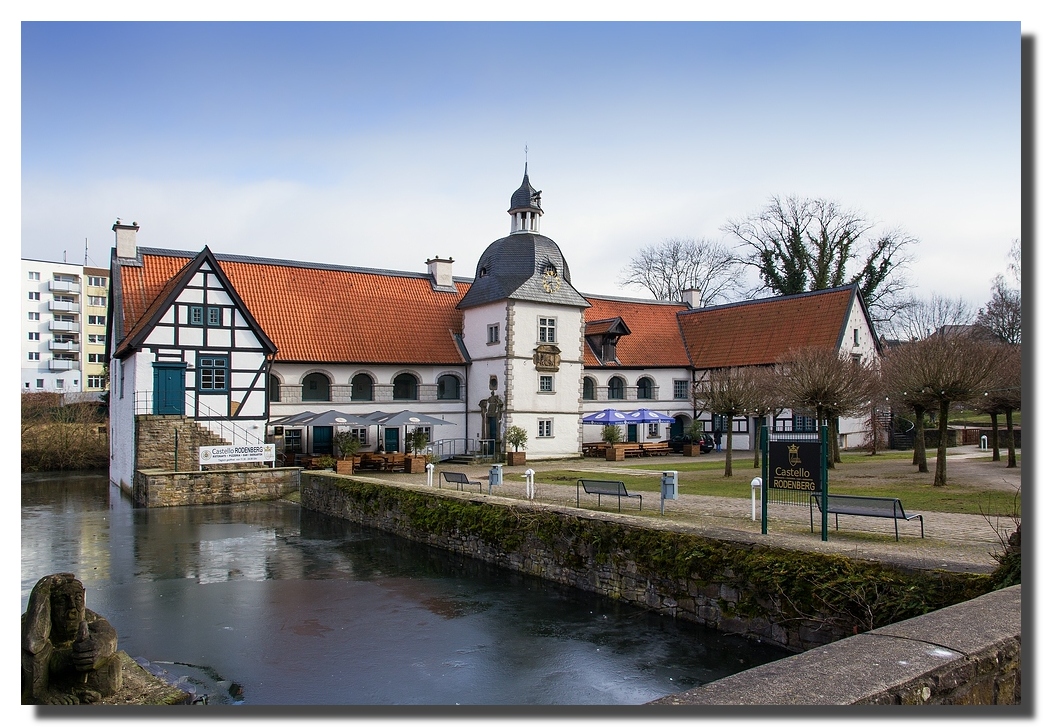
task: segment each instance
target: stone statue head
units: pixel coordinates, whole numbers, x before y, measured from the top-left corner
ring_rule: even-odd
[[[71,573],[58,573],[41,578],[31,592],[26,612],[26,617],[23,628],[29,632],[22,635],[32,642],[40,641],[65,642],[72,641],[76,637],[79,625],[85,616],[85,591],[81,582]]]

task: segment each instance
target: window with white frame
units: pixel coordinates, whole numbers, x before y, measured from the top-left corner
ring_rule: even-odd
[[[44,379],[36,379],[36,389],[40,389],[44,388]]]
[[[689,386],[690,382],[687,380],[674,380],[674,394],[673,398],[676,400],[687,400],[689,397]]]
[[[104,377],[100,375],[88,375],[87,380],[87,384],[88,388],[95,389],[104,388]]]
[[[106,316],[96,315],[88,315],[88,325],[105,325],[106,321]]]
[[[537,436],[543,438],[553,436],[553,419],[539,419],[537,422]]]
[[[29,332],[28,335],[28,340],[33,341],[39,341],[40,339],[40,333],[38,332]]]
[[[88,353],[88,363],[94,363],[96,364],[105,362],[104,354],[96,353]]]
[[[358,428],[353,428],[351,431],[352,435],[364,446],[368,444],[368,428],[360,427]]]
[[[64,389],[65,387],[65,383],[64,379],[57,379],[55,383],[56,388],[59,389]]]
[[[487,326],[487,344],[495,344],[499,342],[500,336],[499,324],[491,324]]]
[[[28,299],[32,301],[40,301],[40,293],[35,291],[29,291],[28,294]]]
[[[551,375],[539,375],[539,391],[542,393],[552,393],[554,390],[554,377]]]
[[[93,276],[88,276],[88,285],[95,287],[107,287],[107,278],[103,277]]]
[[[100,307],[105,307],[107,302],[106,296],[88,296],[88,305]]]
[[[649,438],[655,439],[660,437],[659,424],[658,422],[649,422],[647,425],[647,434]]]
[[[41,280],[39,271],[28,271],[28,279],[37,281]]]
[[[856,346],[860,345],[860,336],[859,329],[855,328],[853,331],[853,335],[854,345]]]
[[[39,321],[40,319],[40,313],[38,312],[29,312],[28,315],[28,320],[33,321]]]
[[[548,317],[539,317],[538,336],[539,343],[556,343],[556,318]]]
[[[28,360],[33,361],[39,361],[40,359],[40,353],[38,352],[28,352]]]
[[[224,356],[201,356],[197,361],[197,387],[199,391],[226,391],[228,378],[228,358]]]
[[[92,344],[104,344],[106,341],[106,334],[88,334],[88,342]]]

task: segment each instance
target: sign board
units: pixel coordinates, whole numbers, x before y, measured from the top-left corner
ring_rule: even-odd
[[[821,443],[814,441],[770,441],[768,445],[768,460],[770,464],[768,472],[768,488],[814,492],[821,492],[822,487],[821,468]]]
[[[256,462],[275,462],[275,443],[270,443],[255,445],[228,445],[199,447],[199,465],[205,465]]]

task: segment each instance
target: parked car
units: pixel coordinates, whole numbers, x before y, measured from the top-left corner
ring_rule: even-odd
[[[697,439],[701,453],[707,453],[715,450],[715,443],[712,435],[708,433],[703,433]],[[689,436],[682,437],[673,437],[671,440],[671,448],[674,454],[678,454],[682,453],[684,444],[688,444],[693,441]]]
[[[698,439],[701,453],[708,453],[714,451],[716,447],[713,435],[708,433],[702,433]]]

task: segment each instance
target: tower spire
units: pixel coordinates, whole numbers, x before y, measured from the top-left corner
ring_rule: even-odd
[[[522,182],[520,187],[513,193],[508,212],[511,216],[512,220],[511,234],[520,233],[539,233],[539,221],[543,212],[541,206],[541,192],[532,187],[528,177],[527,160],[528,148],[526,144],[525,149],[526,157]]]

